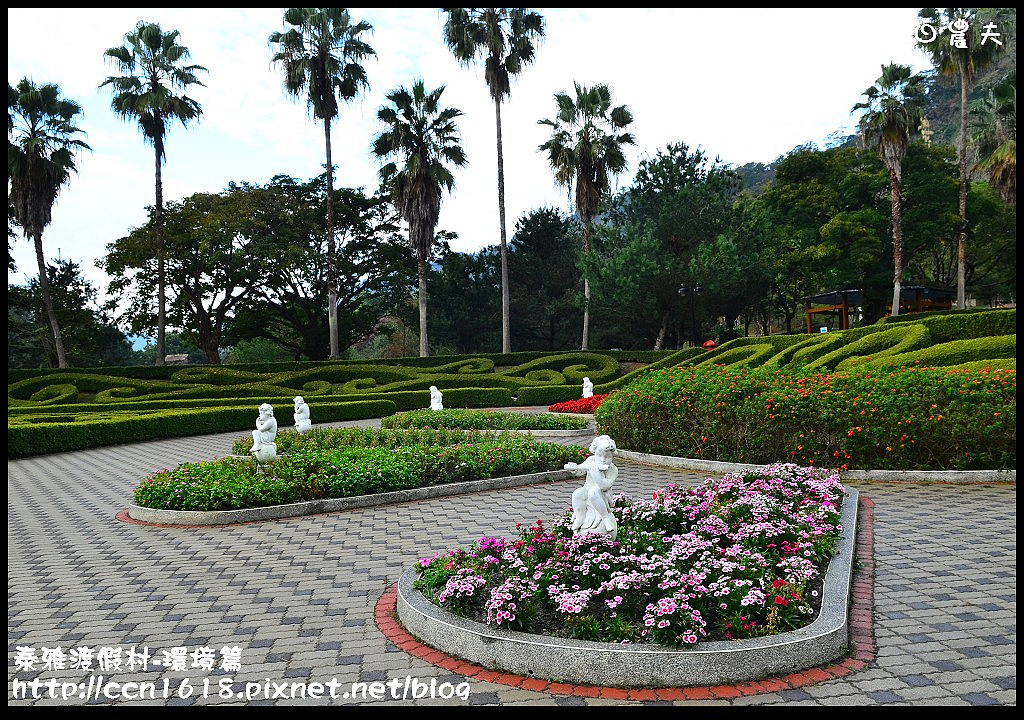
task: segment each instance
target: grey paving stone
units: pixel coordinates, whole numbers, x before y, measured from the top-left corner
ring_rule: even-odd
[[[306,679],[350,683],[365,678],[454,676],[390,645],[373,623],[374,604],[412,560],[489,535],[511,534],[511,524],[558,515],[567,508],[573,481],[277,521],[212,528],[158,528],[116,522],[140,479],[157,469],[223,455],[240,432],[146,443],[8,461],[8,646],[148,646],[153,650],[206,643],[215,648],[237,644],[242,650],[242,669],[233,674],[237,683]],[[1016,704],[1016,530],[1014,485],[939,485],[857,482],[859,492],[874,503],[876,662],[865,670],[804,688],[697,704],[766,705],[875,705],[880,704],[949,705]],[[635,703],[556,696],[472,680],[480,704],[631,705]],[[704,474],[650,468],[623,462],[618,485],[623,492],[646,495],[669,482],[697,484]],[[436,704],[436,700],[381,700],[371,706]],[[194,699],[157,704],[236,704],[214,697],[200,703]],[[65,704],[9,699],[11,705]],[[149,671],[153,679],[190,674]],[[281,701],[253,700],[248,705],[284,705]],[[8,668],[8,680],[29,678]]]

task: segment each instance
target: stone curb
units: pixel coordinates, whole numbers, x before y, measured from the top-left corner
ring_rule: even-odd
[[[1015,483],[1016,470],[939,471],[860,470],[841,471],[840,475],[843,481],[875,481],[945,483],[957,484],[966,483]],[[748,464],[732,463],[650,454],[619,449],[616,453],[616,458],[639,464],[722,474],[759,468],[765,464]]]
[[[320,500],[255,508],[219,511],[192,511],[162,510],[129,505],[126,513],[132,520],[159,525],[188,526],[209,526],[226,525],[273,519],[279,519],[400,503],[498,489],[502,489],[570,479],[576,476],[565,470],[554,471],[439,485],[368,495]]]
[[[439,651],[493,670],[564,683],[580,683],[627,688],[680,687],[751,682],[767,676],[784,675],[830,663],[844,656],[849,648],[849,616],[847,611],[851,589],[859,496],[856,490],[848,487],[842,513],[843,527],[836,556],[831,560],[824,582],[821,611],[815,621],[801,629],[769,637],[735,641],[718,641],[699,644],[693,649],[674,650],[563,639],[504,630],[458,617],[437,607],[412,587],[417,571],[409,568],[400,578],[397,590],[397,615],[408,632]]]

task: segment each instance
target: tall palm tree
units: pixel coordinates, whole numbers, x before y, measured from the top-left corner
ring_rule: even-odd
[[[912,135],[920,124],[925,101],[924,80],[921,75],[912,73],[912,69],[907,65],[890,64],[882,66],[882,74],[871,87],[864,91],[865,101],[854,105],[851,112],[865,111],[858,122],[866,143],[877,146],[880,157],[889,173],[891,188],[892,237],[894,257],[894,281],[891,315],[899,315],[902,267],[902,221],[903,213],[901,189],[902,164]]]
[[[409,91],[403,86],[386,95],[392,106],[382,106],[378,111],[377,118],[387,126],[374,140],[372,148],[378,159],[389,161],[379,170],[382,184],[390,189],[392,200],[398,212],[408,224],[410,241],[416,253],[419,291],[420,357],[428,356],[426,272],[440,210],[442,190],[451,191],[455,179],[447,163],[460,167],[467,163],[455,119],[463,114],[459,109],[441,108],[439,102],[445,85],[427,93],[422,80],[417,80]]]
[[[959,146],[959,223],[957,237],[957,309],[965,309],[965,266],[967,223],[967,189],[968,185],[967,152],[968,98],[978,73],[994,62],[1005,50],[1005,46],[986,36],[986,29],[996,16],[982,10],[967,8],[924,8],[919,13],[919,19],[929,32],[918,32],[917,46],[929,56],[934,67],[943,75],[959,79],[961,94],[961,122]]]
[[[339,113],[338,98],[347,103],[369,86],[366,72],[360,62],[377,53],[360,37],[373,31],[372,25],[364,21],[354,23],[346,8],[289,8],[284,11],[283,24],[291,27],[284,32],[273,32],[268,41],[275,50],[272,61],[284,67],[286,92],[296,97],[305,97],[313,117],[323,120],[326,152],[327,192],[327,246],[330,359],[340,358],[337,309],[338,300],[333,185],[333,170],[330,125]]]
[[[562,91],[554,95],[559,111],[555,119],[544,119],[537,122],[552,127],[551,138],[539,147],[539,151],[546,151],[557,183],[569,187],[575,179],[575,203],[578,215],[584,226],[584,251],[589,255],[591,228],[602,197],[610,189],[610,175],[624,171],[627,163],[622,146],[636,144],[633,135],[624,131],[634,118],[625,104],[612,108],[611,92],[607,85],[599,84],[589,88],[575,83],[575,100]],[[582,349],[589,350],[589,315],[590,293],[589,281],[584,279],[584,315]]]
[[[82,112],[81,107],[72,100],[61,97],[60,88],[54,84],[35,85],[29,78],[23,78],[16,87],[9,86],[8,111],[8,157],[9,207],[26,237],[33,239],[45,309],[54,339],[59,368],[68,367],[62,335],[53,309],[42,244],[42,232],[51,220],[51,211],[60,189],[69,182],[71,173],[76,172],[75,153],[80,149],[90,149],[86,143],[74,136],[84,131],[75,126],[75,116]]]
[[[977,147],[978,157],[976,168],[988,173],[991,185],[1005,201],[1015,205],[1016,199],[1016,150],[1015,146],[1016,126],[1015,102],[1016,98],[1015,71],[1011,71],[982,98],[971,103],[969,111],[971,141]]]
[[[498,202],[499,211],[502,296],[502,353],[511,353],[510,330],[510,303],[506,235],[502,133],[500,108],[502,100],[510,94],[510,78],[522,71],[523,66],[534,60],[534,41],[544,37],[544,19],[539,13],[520,8],[443,8],[449,17],[443,29],[446,43],[457,60],[469,66],[478,56],[484,59],[486,84],[495,106],[497,134]]]
[[[189,49],[179,44],[179,31],[173,30],[163,31],[159,24],[140,20],[134,29],[124,35],[125,45],[107,49],[103,54],[123,75],[108,77],[99,87],[111,86],[113,91],[112,108],[122,119],[137,121],[145,141],[155,148],[155,191],[156,201],[153,219],[157,237],[158,285],[158,303],[156,365],[165,365],[165,330],[166,318],[162,167],[166,159],[165,139],[168,124],[178,120],[185,128],[192,120],[198,120],[202,112],[200,103],[184,94],[194,85],[204,85],[196,76],[196,72],[207,72],[201,65],[184,65],[190,57]]]

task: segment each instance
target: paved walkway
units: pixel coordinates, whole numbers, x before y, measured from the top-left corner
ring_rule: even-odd
[[[489,535],[511,534],[514,524],[560,514],[577,480],[322,515],[215,528],[166,528],[117,521],[141,478],[158,469],[227,454],[240,432],[104,448],[8,462],[8,705],[240,704],[234,693],[250,692],[249,704],[326,704],[629,705],[637,702],[551,694],[463,677],[407,654],[388,641],[374,622],[374,608],[384,593],[417,558]],[[859,482],[854,486],[874,504],[874,632],[877,650],[873,663],[840,679],[739,697],[677,702],[671,704],[764,705],[1016,705],[1016,484],[931,485]],[[621,463],[617,491],[645,494],[670,482],[699,483],[704,475]],[[72,655],[61,669],[46,666],[42,650],[83,648],[121,650],[121,671],[72,668]],[[334,678],[336,693],[386,691],[384,697],[282,699],[280,693],[292,683],[329,683]],[[181,647],[189,653],[185,671],[154,664]],[[147,670],[128,670],[128,650],[151,654]],[[216,667],[208,672],[192,654],[201,647],[214,648]],[[423,699],[392,699],[390,687],[420,689]],[[155,699],[132,700],[139,692],[132,682],[152,683]],[[240,671],[218,669],[237,647]],[[17,657],[35,653],[34,670],[16,669]],[[560,441],[589,444],[587,437]]]

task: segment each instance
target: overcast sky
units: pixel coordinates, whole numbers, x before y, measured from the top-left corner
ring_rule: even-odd
[[[573,90],[573,83],[610,85],[614,104],[627,104],[634,116],[635,147],[626,149],[630,168],[616,180],[620,188],[630,184],[639,160],[674,142],[684,142],[728,163],[769,162],[806,141],[822,142],[832,132],[853,127],[850,109],[880,74],[880,65],[896,61],[924,71],[930,65],[913,43],[918,9],[562,9],[541,9],[547,32],[533,62],[513,82],[510,97],[502,107],[508,233],[510,240],[517,220],[532,209],[547,206],[569,209],[567,192],[556,186],[544,155],[536,151],[551,132],[536,121],[556,115],[553,93]],[[88,278],[105,291],[106,278],[93,264],[107,252],[105,246],[146,221],[146,206],[154,203],[154,155],[135,124],[121,120],[110,110],[110,89],[97,86],[116,71],[102,56],[142,19],[180,31],[180,43],[191,49],[191,61],[209,69],[191,95],[202,105],[202,120],[186,129],[176,125],[168,132],[163,177],[165,202],[200,192],[219,192],[232,180],[263,184],[280,172],[306,181],[323,171],[323,125],[284,92],[281,69],[270,65],[269,34],[282,28],[283,9],[8,9],[8,82],[15,85],[25,75],[38,83],[54,82],[85,111],[78,121],[93,152],[81,155],[78,173],[59,195],[43,239],[47,259],[59,256],[79,262]],[[422,77],[429,89],[446,84],[442,104],[463,110],[459,126],[470,165],[455,171],[456,187],[443,200],[438,228],[458,232],[454,250],[469,251],[499,243],[494,109],[479,66],[467,69],[453,59],[442,40],[443,15],[438,9],[350,8],[354,20],[366,20],[375,28],[368,40],[378,55],[365,63],[371,90],[344,107],[331,130],[337,186],[376,188],[378,166],[370,151],[371,140],[382,128],[375,115],[389,91]],[[19,285],[36,272],[31,242],[19,240],[14,246],[18,269],[8,280]]]

